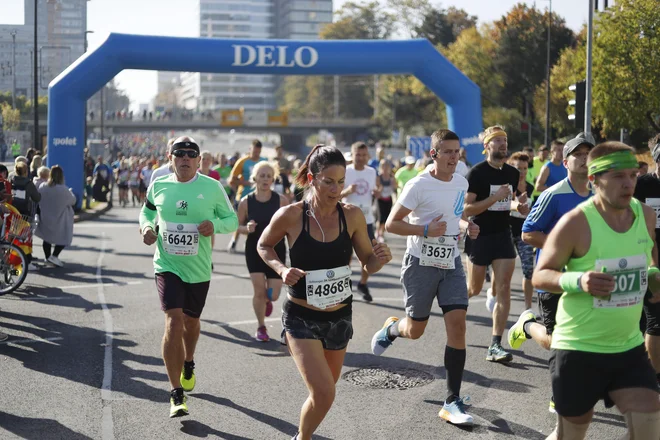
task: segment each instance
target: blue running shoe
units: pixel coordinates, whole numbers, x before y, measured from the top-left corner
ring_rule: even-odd
[[[457,399],[453,402],[449,404],[446,401],[439,413],[438,416],[446,421],[455,425],[464,425],[469,426],[474,424],[473,417],[466,413],[466,407],[469,406],[469,398],[467,395],[466,397]]]
[[[385,322],[383,327],[377,332],[374,335],[371,343],[372,353],[379,356],[383,354],[387,348],[391,346],[393,341],[390,340],[388,336],[388,331],[389,327],[397,323],[399,319],[395,317],[389,317]]]

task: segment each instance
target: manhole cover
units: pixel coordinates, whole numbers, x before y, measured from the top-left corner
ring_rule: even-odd
[[[435,378],[432,374],[419,370],[407,368],[390,368],[368,367],[347,372],[343,375],[343,379],[353,384],[364,387],[376,389],[394,389],[403,390],[426,385],[432,382]]]

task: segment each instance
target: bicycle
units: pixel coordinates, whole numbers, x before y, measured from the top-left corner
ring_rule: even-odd
[[[9,205],[2,205],[0,208],[2,215],[2,225],[0,229],[0,296],[14,291],[20,287],[26,278],[28,271],[27,257],[20,244],[31,240],[32,234],[36,228],[37,222],[35,216],[22,215],[14,208]]]

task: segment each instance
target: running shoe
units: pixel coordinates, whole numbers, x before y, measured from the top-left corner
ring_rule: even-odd
[[[263,327],[259,327],[257,331],[255,336],[256,340],[262,342],[266,342],[270,341],[270,339],[265,326],[261,326]]]
[[[235,253],[236,243],[236,242],[232,240],[229,244],[227,248],[227,252],[231,254]]]
[[[46,260],[49,262],[58,267],[63,267],[64,263],[57,257],[53,255],[52,255]]]
[[[377,332],[376,332],[372,338],[371,345],[372,353],[378,356],[382,355],[386,350],[388,348],[392,345],[393,341],[389,339],[388,334],[388,329],[393,325],[397,324],[400,318],[394,317],[389,317],[385,322],[382,328]]]
[[[273,311],[273,306],[272,301],[267,301],[265,315],[266,317],[270,317]]]
[[[445,402],[442,408],[439,412],[438,416],[448,422],[455,425],[473,425],[474,422],[473,417],[466,413],[466,408],[469,404],[469,397],[459,398],[448,404]]]
[[[184,394],[182,387],[171,391],[170,404],[171,402],[170,417],[171,418],[179,417],[189,415],[187,404],[186,405],[187,398]]]
[[[195,365],[194,360],[190,362],[184,362],[184,366],[180,378],[181,385],[184,391],[189,392],[193,391],[196,384],[196,377],[194,371]]]
[[[372,296],[370,294],[368,286],[366,284],[358,283],[357,286],[357,290],[362,294],[364,301],[369,302],[373,300]]]
[[[486,305],[487,310],[491,313],[493,313],[496,303],[496,299],[494,295],[493,296],[493,292],[492,288],[488,288],[487,291],[487,296],[485,305]]]
[[[552,397],[549,403],[549,409],[548,407],[549,412],[553,414],[557,414],[555,407],[554,397]]]
[[[513,357],[509,352],[505,351],[501,345],[496,343],[491,345],[488,349],[486,360],[493,362],[508,362],[512,361]]]
[[[37,266],[33,263],[29,263],[28,268],[28,270],[37,270],[40,268]]]
[[[517,321],[508,331],[508,342],[512,349],[518,349],[528,338],[525,332],[524,327],[526,323],[531,321],[536,322],[536,316],[532,310],[526,310],[522,312]]]

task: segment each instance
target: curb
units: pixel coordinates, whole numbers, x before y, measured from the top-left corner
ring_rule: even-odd
[[[82,211],[79,213],[74,215],[74,223],[77,223],[85,221],[94,219],[109,211],[113,207],[107,203],[100,203],[97,208],[87,211]]]

